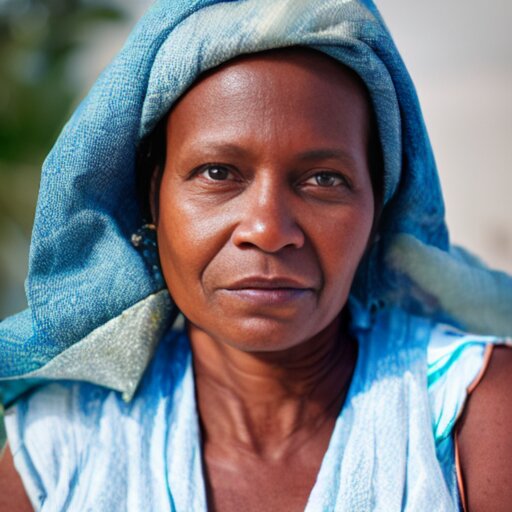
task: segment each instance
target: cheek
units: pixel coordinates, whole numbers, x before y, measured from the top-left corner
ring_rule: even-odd
[[[313,334],[334,319],[345,305],[356,269],[367,245],[373,220],[373,199],[363,197],[348,204],[331,207],[312,202],[307,203],[298,199],[290,204],[289,214],[304,230],[306,245],[303,249],[287,251],[271,258],[258,251],[242,250],[232,243],[232,232],[243,215],[247,201],[233,201],[218,207],[203,200],[183,186],[164,182],[161,187],[158,232],[159,253],[164,277],[173,299],[190,321],[210,332],[221,333],[228,339],[237,339],[246,331],[258,337],[268,331],[275,332],[276,339],[299,337],[303,334]],[[256,325],[254,315],[245,314],[247,310],[228,307],[211,291],[228,276],[270,268],[273,262],[281,273],[310,277],[313,282],[324,282],[315,306],[296,313],[291,322],[277,321],[260,322]],[[230,317],[229,329],[224,321],[219,326],[219,318]]]
[[[367,248],[373,222],[373,202],[366,200],[359,204],[341,211],[326,224],[327,228],[318,233],[316,240],[316,249],[323,268],[327,298],[343,305],[348,295],[357,268]]]
[[[159,223],[157,227],[159,255],[163,273],[166,283],[173,298],[180,307],[196,302],[202,293],[202,277],[203,273],[229,236],[226,232],[224,216],[213,216],[210,209],[199,206],[185,194],[170,194],[163,185],[161,193]]]

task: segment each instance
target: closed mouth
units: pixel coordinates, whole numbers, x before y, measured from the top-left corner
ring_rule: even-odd
[[[314,287],[307,284],[297,279],[288,277],[269,277],[252,276],[235,281],[228,286],[224,287],[223,292],[234,299],[258,306],[268,307],[288,306],[297,301],[310,297],[314,292]]]
[[[234,291],[238,290],[283,291],[313,291],[314,287],[307,284],[297,279],[288,277],[268,277],[254,276],[240,279],[224,287],[227,290]]]

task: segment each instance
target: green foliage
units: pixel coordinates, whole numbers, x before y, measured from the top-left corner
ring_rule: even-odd
[[[123,15],[117,8],[107,6],[105,2],[93,2],[85,0],[0,0],[0,74],[2,78],[0,85],[0,163],[17,162],[25,164],[36,164],[46,154],[68,113],[77,93],[72,77],[72,59],[86,38],[87,31],[100,22],[121,20]]]

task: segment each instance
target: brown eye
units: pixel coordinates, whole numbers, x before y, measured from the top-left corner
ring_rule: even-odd
[[[219,165],[209,165],[202,171],[202,175],[211,180],[219,181],[223,181],[229,179],[232,173],[227,167]]]
[[[335,173],[331,172],[320,172],[317,173],[306,181],[306,184],[319,186],[322,187],[332,187],[344,184],[344,179],[339,175]]]

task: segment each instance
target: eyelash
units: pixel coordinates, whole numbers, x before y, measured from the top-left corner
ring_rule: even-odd
[[[352,188],[351,184],[345,176],[337,172],[324,170],[326,171],[319,171],[312,174],[300,183],[304,186],[312,186],[324,189],[334,188],[340,186],[344,186],[350,189]],[[213,182],[235,181],[239,181],[241,180],[236,178],[234,179],[228,180],[227,176],[230,174],[235,177],[237,172],[229,168],[230,166],[219,164],[207,164],[198,168],[192,174],[202,176],[207,180]],[[211,172],[213,170],[224,170],[228,174],[225,174],[223,179],[218,179],[206,174]],[[326,177],[335,180],[335,184],[324,186],[319,183],[319,178],[324,178]],[[314,179],[317,184],[307,183]]]
[[[204,175],[212,170],[216,169],[220,169],[225,170],[229,173],[233,175],[234,173],[229,167],[224,165],[218,164],[209,164],[202,166],[197,170],[197,174],[205,176]],[[227,181],[224,179],[217,179],[210,176],[206,177],[211,181]]]
[[[316,181],[316,186],[323,188],[331,188],[342,185],[348,186],[349,185],[346,178],[342,175],[336,172],[330,171],[321,171],[316,173],[315,173],[307,179],[304,183],[306,183],[313,179]],[[337,181],[337,185],[330,185],[324,186],[319,183],[319,177],[323,178],[327,177],[328,178]]]

